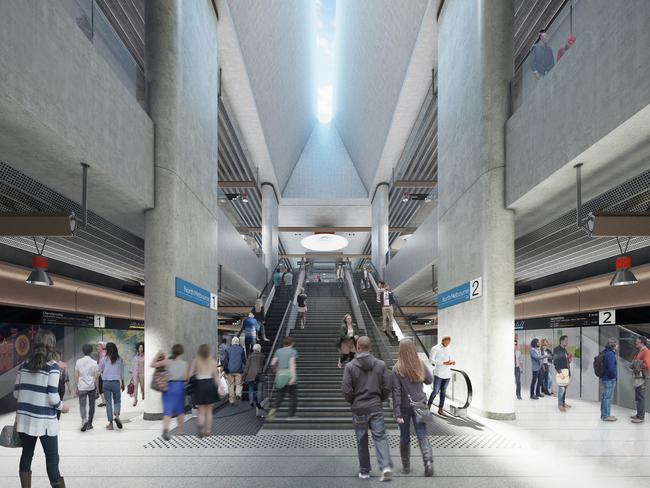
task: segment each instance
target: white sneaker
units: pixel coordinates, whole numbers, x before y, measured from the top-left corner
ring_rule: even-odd
[[[380,481],[384,482],[391,481],[393,472],[392,469],[388,468],[385,468],[382,472],[382,476],[380,480]]]
[[[370,474],[368,473],[364,473],[360,472],[358,475],[359,478],[362,479],[370,479]]]

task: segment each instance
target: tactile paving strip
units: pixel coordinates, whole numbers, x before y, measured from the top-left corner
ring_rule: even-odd
[[[221,436],[213,436],[200,439],[195,436],[173,436],[170,441],[165,441],[160,437],[146,444],[144,448],[161,449],[288,449],[356,449],[356,440],[354,434],[303,434],[305,435]],[[433,448],[441,448],[456,449],[460,448],[481,449],[509,449],[521,447],[518,443],[497,434],[476,435],[428,436]],[[388,435],[390,448],[399,449],[399,435]],[[411,445],[415,450],[418,446],[417,439],[411,436]],[[374,448],[374,443],[370,437],[370,447]]]

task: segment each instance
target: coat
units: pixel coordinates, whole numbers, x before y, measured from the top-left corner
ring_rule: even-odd
[[[339,338],[337,348],[340,350],[341,354],[347,354],[351,352],[356,352],[356,339],[347,337],[347,330],[348,330],[346,325],[341,325],[339,332]],[[358,328],[356,324],[352,324],[353,329],[354,331],[353,336],[360,336]]]
[[[242,382],[249,382],[256,381],[257,376],[262,373],[265,357],[263,353],[259,352],[253,352],[249,356],[244,369]]]

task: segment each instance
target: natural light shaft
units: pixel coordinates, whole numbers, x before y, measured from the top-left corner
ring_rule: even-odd
[[[336,10],[336,0],[316,0],[315,7],[315,64],[316,96],[317,100],[316,111],[319,122],[325,124],[331,122],[334,115],[334,90],[335,68],[335,32]]]

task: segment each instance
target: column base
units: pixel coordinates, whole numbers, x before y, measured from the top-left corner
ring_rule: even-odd
[[[516,420],[516,416],[515,412],[494,412],[477,409],[474,409],[474,412],[486,418],[494,420]]]
[[[158,421],[163,419],[163,413],[151,413],[145,412],[143,415],[143,420],[150,421]]]

